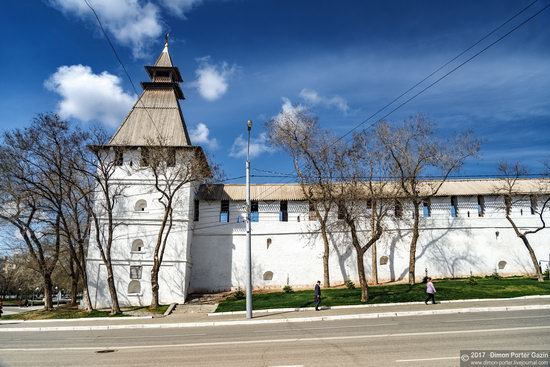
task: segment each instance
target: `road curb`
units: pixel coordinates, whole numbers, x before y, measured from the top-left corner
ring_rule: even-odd
[[[148,324],[112,325],[78,326],[41,327],[7,328],[0,328],[0,333],[11,332],[35,332],[68,331],[90,331],[109,330],[132,329],[158,329],[204,327],[226,326],[249,325],[268,324],[291,323],[362,319],[373,319],[393,317],[403,317],[468,313],[485,312],[496,312],[530,310],[550,310],[550,305],[526,305],[524,306],[484,307],[478,307],[438,310],[414,311],[392,312],[362,314],[307,317],[283,319],[277,319],[259,320],[255,319],[247,320],[220,321],[202,322],[178,323]]]
[[[62,319],[57,319],[35,320],[16,320],[18,319],[0,321],[0,325],[5,324],[38,323],[61,322],[71,322],[94,321],[120,321],[131,320],[150,319],[154,317],[149,315],[150,316],[135,316],[113,317],[104,317],[84,318]]]
[[[438,301],[442,304],[447,304],[471,302],[504,301],[539,299],[550,299],[550,295],[534,295],[532,296],[525,296],[510,298],[500,298],[478,299],[466,299],[456,300]],[[326,310],[351,309],[384,307],[388,306],[397,306],[420,305],[425,303],[420,301],[418,302],[383,303],[373,304],[350,305],[336,306],[327,306],[322,309]],[[254,314],[261,313],[270,313],[293,312],[297,312],[312,311],[316,309],[313,307],[308,307],[304,308],[282,308],[259,310],[254,310]],[[220,312],[208,313],[208,316],[218,316],[241,315],[246,314],[246,311],[233,311],[229,312]]]

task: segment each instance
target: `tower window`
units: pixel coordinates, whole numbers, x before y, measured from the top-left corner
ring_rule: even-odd
[[[130,279],[141,279],[142,277],[142,266],[130,266]]]
[[[131,280],[128,286],[128,294],[140,294],[141,292],[141,285],[139,280]]]
[[[505,211],[507,217],[508,216],[511,214],[512,206],[512,201],[510,197],[507,196],[505,197],[504,198]]]
[[[317,219],[317,214],[315,208],[315,204],[311,201],[309,201],[309,220],[312,221]]]
[[[168,149],[166,155],[167,155],[166,160],[167,167],[175,167],[176,161],[176,150],[174,149]]]
[[[124,151],[116,149],[118,150],[115,150],[115,165],[118,166],[122,166],[123,164],[123,152]]]
[[[229,222],[229,200],[223,200],[221,201],[220,218],[220,222]]]
[[[141,199],[137,201],[135,205],[135,211],[145,211],[145,210],[147,207],[147,202],[145,200]]]
[[[137,239],[132,242],[132,246],[131,251],[134,252],[141,252],[143,248],[143,242],[141,239]]]
[[[140,166],[142,167],[146,167],[149,166],[149,150],[146,148],[141,148]]]

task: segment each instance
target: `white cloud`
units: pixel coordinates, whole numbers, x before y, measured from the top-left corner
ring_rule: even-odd
[[[218,142],[216,138],[210,138],[210,133],[209,129],[205,123],[199,123],[195,128],[190,130],[190,137],[193,144],[198,145],[203,144],[209,148],[209,149],[213,150],[218,148]]]
[[[250,157],[256,157],[264,153],[273,153],[276,149],[270,146],[268,142],[268,138],[266,133],[261,133],[258,138],[251,138],[250,145]],[[229,155],[235,158],[246,157],[247,151],[247,139],[243,135],[239,135],[235,140],[230,151]]]
[[[197,89],[200,95],[207,100],[212,101],[218,99],[226,93],[229,87],[228,82],[229,77],[234,74],[236,70],[236,66],[230,66],[225,61],[218,65],[210,63],[210,57],[204,57],[199,59],[199,66],[195,72],[198,79],[193,84]]]
[[[185,13],[189,12],[190,10],[203,2],[203,0],[162,0],[161,3],[168,10],[172,12],[171,14],[186,19]]]
[[[58,103],[58,112],[62,118],[75,118],[84,122],[96,121],[113,126],[118,124],[134,103],[136,96],[126,93],[122,88],[120,78],[105,71],[100,74],[94,74],[89,66],[80,65],[60,66],[44,83],[45,87],[61,96],[62,100]]]
[[[347,112],[349,109],[349,107],[346,100],[340,96],[336,95],[332,97],[327,97],[319,95],[317,91],[311,89],[307,89],[303,88],[299,95],[303,99],[308,103],[313,106],[321,105],[327,108],[335,108],[343,112]]]
[[[105,28],[120,44],[131,47],[135,58],[145,56],[143,50],[153,39],[157,39],[162,33],[163,27],[160,15],[159,8],[154,4],[150,2],[139,0],[88,0],[95,10]],[[96,20],[92,12],[83,0],[50,0],[49,4],[69,16],[75,16],[83,20],[93,22],[94,26],[97,26]],[[166,4],[171,1],[165,0]]]

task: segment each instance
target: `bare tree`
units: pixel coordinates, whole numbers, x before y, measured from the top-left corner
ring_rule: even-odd
[[[409,251],[409,284],[415,284],[415,271],[417,243],[420,235],[420,217],[419,206],[428,201],[437,194],[441,187],[451,174],[459,170],[467,158],[476,156],[480,147],[480,141],[469,132],[454,134],[446,140],[437,137],[435,131],[435,125],[424,116],[420,114],[406,120],[398,126],[394,127],[387,122],[383,122],[378,125],[376,132],[377,136],[393,162],[392,175],[397,177],[402,191],[401,195],[413,205],[413,219],[412,234]],[[429,181],[425,180],[425,175],[438,175],[437,179]]]
[[[527,236],[535,234],[546,228],[546,223],[543,216],[550,203],[550,197],[547,192],[550,192],[550,183],[546,180],[542,180],[531,181],[537,186],[534,192],[525,195],[525,189],[520,187],[522,182],[521,178],[527,176],[528,172],[527,168],[520,163],[510,164],[506,162],[500,162],[497,169],[504,175],[500,184],[496,191],[497,194],[503,197],[503,204],[506,218],[512,227],[517,237],[521,239],[529,254],[532,262],[539,282],[543,282],[544,280],[540,264]],[[515,204],[529,202],[531,214],[537,216],[539,220],[539,225],[532,229],[521,229],[512,216],[512,209]]]
[[[169,147],[157,141],[151,141],[147,147],[142,148],[142,168],[153,173],[154,181],[154,188],[159,195],[158,201],[163,207],[162,217],[153,253],[153,264],[151,272],[151,283],[152,291],[151,308],[159,308],[159,272],[164,256],[168,240],[174,224],[174,209],[185,206],[185,188],[193,189],[191,184],[201,182],[211,176],[210,166],[204,153],[200,147]]]
[[[123,197],[126,186],[117,177],[118,169],[121,164],[122,148],[108,146],[108,136],[103,129],[96,127],[91,134],[91,143],[88,150],[81,152],[80,160],[85,163],[77,166],[81,173],[92,180],[93,190],[92,196],[88,194],[88,185],[78,186],[81,198],[90,216],[92,224],[91,235],[93,245],[97,247],[101,258],[107,270],[107,283],[111,300],[111,314],[117,314],[121,313],[114,275],[112,257],[112,250],[116,229],[124,223],[116,218],[115,212],[117,198]]]
[[[368,286],[364,265],[364,254],[373,247],[383,234],[385,229],[385,219],[389,213],[396,186],[390,181],[379,179],[386,176],[390,167],[386,156],[373,141],[369,141],[363,134],[355,134],[351,144],[342,151],[336,165],[340,178],[340,184],[336,186],[338,205],[338,216],[349,231],[352,246],[356,254],[357,270],[361,288],[361,302],[369,301]]]
[[[324,287],[330,287],[330,273],[329,264],[330,246],[329,237],[330,213],[334,206],[333,190],[335,182],[334,176],[335,172],[335,162],[338,150],[342,146],[330,132],[320,128],[316,118],[304,111],[296,110],[284,113],[268,122],[267,126],[271,144],[284,150],[292,157],[294,168],[298,177],[303,195],[310,204],[310,208],[318,222],[324,248],[323,255],[323,271]]]

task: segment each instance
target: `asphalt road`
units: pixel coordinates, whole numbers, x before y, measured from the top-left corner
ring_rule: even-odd
[[[460,349],[529,349],[550,350],[550,312],[546,310],[511,312],[493,312],[360,320],[353,320],[274,324],[206,327],[202,328],[56,332],[34,332],[0,333],[0,366],[228,366],[429,366],[458,366]]]

